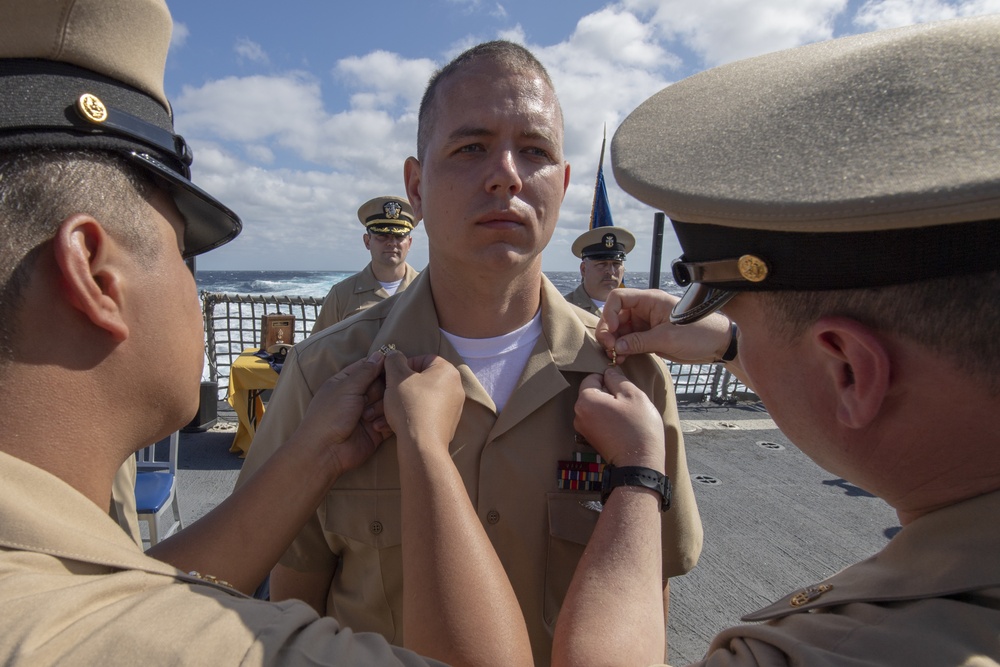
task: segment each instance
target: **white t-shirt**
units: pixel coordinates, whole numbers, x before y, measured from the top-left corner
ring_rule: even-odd
[[[603,308],[606,302],[607,301],[601,301],[591,298],[592,303],[593,303],[598,310],[599,311],[603,311]]]
[[[446,337],[466,363],[494,402],[498,413],[502,410],[515,388],[535,344],[542,332],[540,309],[528,323],[516,330],[498,337],[479,339],[462,338],[441,330],[442,334]]]
[[[385,282],[379,281],[382,288],[386,291],[389,296],[393,296],[398,289],[402,281],[402,279],[392,282]]]

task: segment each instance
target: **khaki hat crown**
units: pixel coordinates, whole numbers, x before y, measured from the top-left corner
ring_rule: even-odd
[[[640,105],[622,124],[612,140],[612,159],[615,176],[622,188],[680,221],[783,231],[834,232],[934,225],[997,217],[1000,206],[1000,15],[932,23],[852,36],[778,52],[714,68],[673,84]]]
[[[624,228],[612,226],[601,226],[590,229],[579,236],[572,245],[571,250],[574,255],[582,259],[593,259],[602,260],[613,259],[624,261],[628,253],[632,251],[636,243],[634,235]]]
[[[376,197],[364,203],[358,210],[358,219],[370,233],[404,235],[410,233],[419,223],[415,218],[412,208],[407,200],[401,197],[388,195]]]
[[[187,142],[174,132],[172,116],[163,88],[163,75],[173,23],[164,0],[0,0],[0,99],[0,151],[17,152],[36,150],[86,150],[112,152],[156,179],[157,185],[170,194],[185,220],[185,256],[195,255],[228,242],[242,231],[242,223],[232,211],[189,181],[193,154]]]
[[[163,86],[163,76],[173,23],[164,0],[0,0],[0,58],[35,58],[72,64],[125,83],[155,98],[165,108],[170,109]]]
[[[996,270],[1000,265],[1000,15],[919,25],[848,37],[757,57],[712,69],[669,86],[639,106],[621,125],[612,141],[612,162],[617,181],[625,191],[670,215],[684,254],[673,266],[676,283],[692,286],[673,313],[675,322],[692,321],[718,307],[736,291],[848,289],[900,284],[945,276]]]

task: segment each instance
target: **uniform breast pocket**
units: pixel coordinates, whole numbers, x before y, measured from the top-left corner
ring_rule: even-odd
[[[567,591],[578,563],[596,525],[600,513],[594,508],[599,507],[599,493],[571,492],[547,493],[548,521],[549,532],[546,565],[544,611],[544,620],[550,631],[554,628],[557,615]]]
[[[340,560],[328,600],[328,613],[353,630],[378,632],[396,645],[402,642],[402,615],[401,511],[399,490],[350,490],[336,489],[328,493],[321,518],[327,543]]]

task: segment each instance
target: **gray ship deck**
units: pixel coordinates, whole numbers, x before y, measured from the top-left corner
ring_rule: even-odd
[[[693,572],[672,582],[669,640],[671,664],[682,665],[701,658],[715,632],[738,622],[739,617],[785,595],[792,590],[816,582],[883,547],[899,527],[895,514],[884,502],[822,470],[789,443],[759,404],[721,405],[681,405],[689,465],[705,531],[705,543],[700,562]],[[242,461],[228,450],[235,428],[235,416],[220,402],[219,423],[207,432],[182,434],[179,462],[179,497],[185,526],[207,512],[230,492]]]

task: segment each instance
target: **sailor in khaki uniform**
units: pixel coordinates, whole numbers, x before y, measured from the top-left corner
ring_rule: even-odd
[[[458,370],[438,357],[407,358],[388,349],[356,361],[325,381],[297,431],[240,491],[190,526],[143,552],[131,525],[134,452],[187,424],[196,410],[203,361],[202,316],[188,259],[230,241],[242,230],[238,216],[190,181],[191,149],[175,131],[162,82],[172,23],[164,0],[133,0],[129,2],[0,0],[0,226],[0,500],[0,663],[7,665],[122,665],[153,664],[330,665],[531,664],[530,642],[518,602],[447,451],[465,398]],[[413,514],[400,535],[404,571],[414,571],[408,645],[435,660],[389,643],[378,634],[354,632],[297,601],[278,604],[248,598],[336,480],[368,459],[394,429],[402,510]]]
[[[461,374],[467,400],[450,450],[480,519],[506,570],[524,612],[537,665],[549,664],[553,628],[565,591],[599,511],[599,465],[590,446],[575,436],[573,408],[582,379],[607,367],[607,358],[592,336],[598,319],[569,305],[541,272],[541,252],[551,237],[570,172],[562,154],[561,110],[546,72],[527,50],[506,41],[475,46],[433,77],[421,107],[418,156],[405,164],[408,194],[428,233],[430,264],[407,291],[303,341],[290,354],[241,474],[240,485],[297,425],[320,381],[339,370],[347,359],[391,343],[408,355],[433,353],[455,363]],[[407,639],[399,533],[405,526],[400,513],[396,456],[391,439],[362,467],[334,487],[271,576],[272,597],[298,597],[353,627],[380,632],[396,644]],[[653,401],[668,445],[661,459],[674,485],[671,506],[662,513],[662,581],[692,569],[700,552],[702,531],[686,464],[671,380],[656,358],[637,356],[623,369]],[[658,618],[663,624],[663,583]]]
[[[762,398],[774,420],[797,446],[825,469],[887,501],[897,512],[902,528],[882,551],[822,581],[810,582],[715,638],[701,664],[711,665],[999,665],[1000,644],[1000,435],[991,417],[1000,412],[1000,66],[1000,15],[905,27],[839,39],[729,64],[673,84],[638,107],[616,131],[611,157],[621,187],[671,217],[684,254],[673,263],[675,281],[688,289],[680,299],[658,291],[616,290],[609,298],[597,336],[621,358],[632,350],[652,350],[680,363],[719,358]],[[654,611],[658,564],[635,545],[656,526],[655,493],[623,485],[612,490],[561,615],[556,651],[566,650],[568,659],[620,660],[619,637],[643,638],[646,651],[631,643],[633,664],[655,663],[659,645],[642,619]],[[656,458],[661,446],[653,437],[638,435],[622,445],[622,429],[650,430],[653,418],[637,418],[642,401],[621,395],[621,378],[612,373],[585,388],[577,408],[581,433],[610,459]]]
[[[635,247],[635,238],[629,231],[623,228],[611,226],[603,226],[590,229],[575,240],[572,246],[572,253],[581,259],[580,269],[581,283],[576,289],[564,296],[571,303],[598,316],[610,291],[622,286],[625,273],[624,263],[627,255]]]
[[[420,221],[414,218],[410,203],[406,199],[394,196],[384,196],[371,199],[358,209],[358,218],[366,230],[362,240],[371,255],[371,261],[364,269],[334,285],[326,297],[311,333],[318,332],[407,288],[419,273],[405,261],[412,243],[411,232]]]

